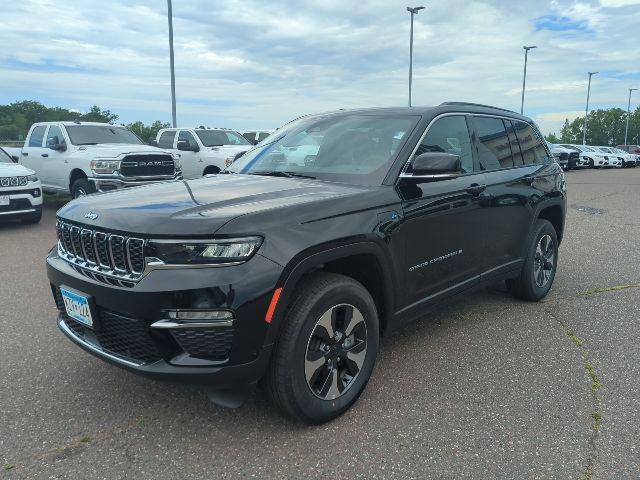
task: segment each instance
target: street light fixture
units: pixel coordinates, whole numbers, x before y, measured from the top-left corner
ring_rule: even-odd
[[[527,64],[528,54],[529,50],[535,49],[538,47],[536,46],[522,46],[525,51],[524,71],[523,78],[522,96],[521,105],[521,116],[523,113],[524,102],[525,92],[526,80],[527,68]]]
[[[172,8],[172,0],[167,0],[168,10],[168,18],[169,38],[170,60],[171,93],[172,99],[172,125],[175,129],[177,127],[176,116],[176,107],[175,84],[174,58],[173,35]]]
[[[627,145],[628,131],[629,126],[630,110],[631,98],[632,92],[638,90],[638,88],[629,88],[629,96],[627,114],[626,123],[624,144]]]
[[[583,145],[586,145],[586,134],[588,122],[587,120],[589,108],[590,90],[591,84],[591,80],[592,76],[599,73],[600,72],[588,72],[589,77],[588,84],[587,100],[586,104],[585,115],[583,131]]]
[[[425,8],[424,6],[420,6],[416,7],[407,7],[407,11],[410,12],[411,21],[410,34],[410,52],[409,75],[409,89],[408,106],[411,107],[412,99],[412,67],[413,45],[413,35],[414,15],[418,15],[419,11]]]

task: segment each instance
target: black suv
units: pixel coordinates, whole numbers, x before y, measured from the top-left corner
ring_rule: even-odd
[[[58,244],[47,257],[48,274],[59,313],[58,326],[74,343],[106,361],[155,378],[203,381],[223,390],[261,383],[272,401],[290,415],[308,423],[324,422],[346,411],[361,394],[374,368],[380,336],[425,315],[427,309],[478,287],[504,280],[517,297],[534,301],[544,298],[553,283],[564,224],[566,202],[564,177],[532,121],[513,112],[475,104],[446,103],[436,107],[349,110],[304,117],[285,126],[218,175],[88,196],[71,202],[57,213]]]

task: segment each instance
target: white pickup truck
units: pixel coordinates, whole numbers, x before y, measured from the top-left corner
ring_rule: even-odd
[[[200,127],[196,128],[169,128],[160,130],[157,135],[155,144],[160,148],[169,150],[180,157],[184,179],[198,178],[208,174],[216,174],[228,166],[253,146],[248,140],[239,133],[233,130],[221,128],[211,128]]]
[[[61,192],[70,193],[73,198],[90,193],[109,191],[127,187],[178,179],[182,178],[181,166],[178,158],[169,151],[146,145],[134,134],[124,127],[105,123],[83,122],[47,122],[35,123],[31,127],[19,156],[19,163],[35,171],[42,183],[42,190],[49,192]]]

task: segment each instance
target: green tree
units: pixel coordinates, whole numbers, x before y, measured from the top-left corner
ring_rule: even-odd
[[[143,122],[139,121],[132,123],[128,124],[127,128],[133,132],[144,141],[148,142],[156,137],[159,130],[163,128],[169,128],[172,124],[160,122],[158,119],[148,126],[146,126]]]
[[[546,134],[545,138],[547,141],[548,142],[554,144],[560,143],[561,140],[560,139],[555,133],[551,133],[547,135]]]
[[[97,106],[95,105],[91,107],[90,111],[85,114],[81,115],[79,119],[82,121],[93,122],[113,123],[119,118],[118,115],[113,113],[109,110],[102,110]]]

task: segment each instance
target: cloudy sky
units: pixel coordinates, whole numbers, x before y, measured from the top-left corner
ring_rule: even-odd
[[[409,18],[404,0],[312,0],[298,1],[272,0],[173,0],[178,125],[227,126],[233,128],[272,128],[302,114],[348,107],[406,105],[407,98]],[[538,45],[530,55],[525,113],[537,120],[545,133],[558,130],[565,118],[579,115],[585,104],[587,71],[599,71],[592,84],[592,107],[626,106],[629,87],[640,86],[640,0],[547,1],[535,0],[424,0],[425,9],[416,17],[414,59],[414,105],[432,105],[448,100],[479,102],[519,110],[523,61],[522,45]],[[171,120],[166,0],[157,0],[24,0],[12,2],[3,0],[0,39],[0,104],[26,99],[84,111],[94,104],[120,114],[120,122]]]

